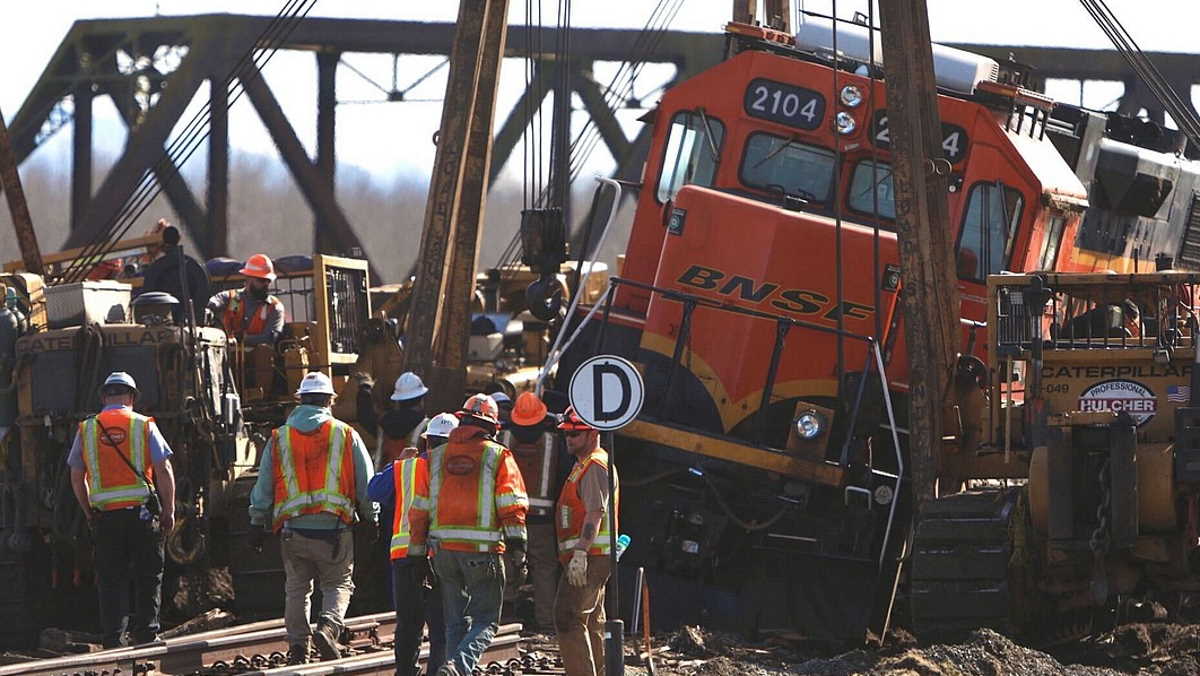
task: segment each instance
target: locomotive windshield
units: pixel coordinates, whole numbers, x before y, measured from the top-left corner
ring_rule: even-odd
[[[665,158],[656,193],[660,202],[665,202],[673,198],[676,192],[685,184],[712,186],[718,165],[725,128],[721,122],[700,110],[679,112],[674,116],[666,145]]]
[[[742,182],[749,187],[797,196],[812,202],[828,202],[834,174],[835,158],[834,152],[826,148],[802,143],[795,139],[759,132],[750,135],[746,143],[740,174]]]

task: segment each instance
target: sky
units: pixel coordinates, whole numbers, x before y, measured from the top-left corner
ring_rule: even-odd
[[[380,92],[347,66],[352,66],[385,87],[391,84],[392,62],[388,55],[347,54],[339,71],[338,161],[359,166],[384,180],[405,175],[427,175],[433,160],[432,132],[437,129],[445,83],[445,68],[409,93],[414,102],[371,104],[354,102],[381,98]],[[5,65],[0,85],[0,108],[10,120],[72,23],[77,19],[224,12],[272,14],[282,6],[280,0],[107,0],[58,0],[17,15],[11,8],[6,21],[0,22],[0,59]],[[1003,4],[972,0],[928,0],[932,35],[936,41],[1105,48],[1110,46],[1076,0],[1007,0]],[[1200,4],[1189,0],[1110,0],[1110,5],[1146,51],[1196,51],[1192,29],[1200,18]],[[310,153],[315,141],[315,66],[311,53],[279,53],[267,67],[267,77]],[[458,4],[447,0],[416,2],[409,0],[318,0],[310,15],[427,21],[454,21]],[[573,25],[583,27],[603,26],[641,28],[655,3],[650,0],[574,0]],[[730,0],[669,0],[683,2],[673,29],[718,32],[730,14]],[[275,149],[247,102],[239,101],[231,112],[231,141],[237,149],[272,155]],[[95,111],[98,126],[97,151],[118,152],[124,139],[113,108],[99,99]],[[504,64],[498,107],[497,125],[523,87],[521,62],[510,58]],[[806,10],[837,13],[847,17],[867,10],[867,0],[792,0]],[[399,59],[397,81],[403,87],[440,62],[439,58],[410,56]],[[672,66],[646,67],[636,91],[652,104],[655,90],[672,76]],[[1120,96],[1121,86],[1114,83],[1089,83],[1084,90],[1084,104],[1100,107]],[[50,162],[65,162],[69,155],[69,133],[61,133],[39,152]],[[1050,82],[1051,94],[1072,103],[1079,102],[1079,83]],[[524,23],[525,2],[510,2],[510,23]],[[636,129],[637,110],[621,115],[631,137]],[[592,169],[603,172],[612,159],[600,151]],[[557,2],[543,1],[545,22],[552,23]],[[617,64],[597,66],[597,79],[610,76]],[[507,180],[519,180],[519,162],[503,174]]]

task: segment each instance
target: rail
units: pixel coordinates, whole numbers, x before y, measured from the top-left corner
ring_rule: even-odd
[[[393,639],[395,625],[393,612],[386,612],[346,619],[345,623],[350,651],[365,651],[341,659],[298,666],[286,666],[287,638],[282,619],[277,619],[236,626],[169,639],[148,646],[106,650],[88,654],[27,661],[0,667],[0,676],[74,676],[80,674],[106,675],[159,673],[168,674],[185,674],[300,673],[307,674],[348,673],[359,674],[392,673],[395,669],[391,650],[382,647]],[[483,659],[484,665],[494,663],[503,667],[516,658],[521,624],[503,625]],[[421,661],[428,658],[428,644],[422,644]]]

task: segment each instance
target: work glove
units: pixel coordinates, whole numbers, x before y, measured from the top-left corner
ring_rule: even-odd
[[[266,536],[266,532],[264,528],[252,525],[249,535],[249,545],[255,552],[260,554],[263,552]]]
[[[579,549],[573,551],[572,556],[567,566],[566,574],[568,582],[574,586],[584,586],[587,578],[587,552]]]
[[[509,555],[509,560],[512,570],[510,571],[513,577],[513,585],[518,586],[524,584],[528,574],[527,562],[526,543],[524,540],[508,541]]]

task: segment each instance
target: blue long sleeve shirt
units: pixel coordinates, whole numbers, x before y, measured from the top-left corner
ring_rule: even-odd
[[[251,523],[255,525],[268,525],[273,521],[274,505],[273,438],[263,449],[257,481],[252,491],[249,509]],[[368,482],[372,465],[370,456],[358,433],[352,431],[353,461],[359,518],[374,522],[378,517],[378,507],[369,495]],[[288,417],[287,424],[303,432],[310,432],[333,417],[329,409],[310,405],[299,405]],[[288,520],[284,527],[291,529],[332,530],[345,527],[337,515],[326,513],[301,515]]]
[[[371,499],[380,505],[380,517],[390,528],[394,521],[395,500],[394,463],[388,463],[383,470],[375,474],[368,483],[368,494]]]

